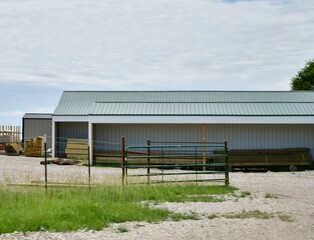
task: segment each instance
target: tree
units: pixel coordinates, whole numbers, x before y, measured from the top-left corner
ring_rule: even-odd
[[[314,90],[314,59],[313,59],[311,60],[310,60],[306,63],[304,68],[300,70],[296,76],[291,79],[291,83],[290,83],[292,91],[293,90]]]

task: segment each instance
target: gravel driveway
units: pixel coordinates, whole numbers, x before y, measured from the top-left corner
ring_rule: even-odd
[[[199,215],[200,220],[187,220],[178,222],[168,221],[155,224],[133,222],[113,225],[101,231],[81,231],[61,233],[45,232],[20,233],[4,234],[0,235],[0,239],[121,239],[147,239],[151,240],[168,239],[257,239],[294,239],[310,240],[314,239],[314,171],[305,171],[303,172],[282,172],[248,173],[235,172],[230,174],[231,185],[240,188],[238,195],[242,191],[250,192],[250,196],[242,197],[228,196],[224,202],[216,203],[165,203],[156,207],[164,207],[177,212],[192,212]],[[44,167],[38,163],[43,159],[21,157],[9,157],[0,155],[0,183],[42,183],[44,179],[43,171]],[[65,166],[49,165],[50,180],[59,182],[71,180],[77,183],[85,183],[87,175],[85,167],[75,166]],[[93,180],[96,183],[121,180],[121,170],[109,168],[92,168]],[[258,210],[264,213],[270,214],[274,217],[268,219],[246,218],[225,218],[226,214],[233,214]],[[120,234],[117,229],[122,226],[128,231]],[[207,216],[215,216],[211,220]]]

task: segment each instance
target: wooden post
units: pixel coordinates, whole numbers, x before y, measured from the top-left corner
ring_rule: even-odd
[[[12,135],[12,126],[9,126],[9,139],[11,140],[8,140],[12,143],[13,142]]]
[[[3,141],[3,126],[0,126],[1,141],[2,139]]]

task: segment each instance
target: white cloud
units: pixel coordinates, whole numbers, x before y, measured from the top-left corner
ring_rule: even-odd
[[[24,114],[24,112],[18,111],[10,111],[6,112],[0,112],[0,116],[10,116],[14,117],[19,116],[23,116]]]
[[[313,58],[314,14],[312,1],[285,1],[281,0],[251,1],[224,1],[184,0],[170,1],[162,0],[106,1],[96,0],[92,1],[74,0],[64,1],[60,0],[50,1],[7,1],[0,1],[0,44],[1,48],[0,69],[0,84],[13,83],[39,83],[69,89],[117,89],[121,90],[136,89],[187,89],[288,90],[290,78],[303,66],[306,60]]]
[[[312,0],[193,0],[136,0],[124,1],[110,0],[106,1],[98,0],[56,0],[52,1],[32,0],[22,1],[0,0],[0,44],[1,48],[0,67],[0,103],[2,107],[0,114],[0,125],[21,125],[21,119],[25,112],[52,112],[56,106],[62,90],[184,90],[289,90],[290,79],[303,67],[306,61],[314,57],[314,6]]]

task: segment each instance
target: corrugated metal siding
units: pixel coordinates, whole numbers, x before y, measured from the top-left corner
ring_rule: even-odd
[[[266,149],[289,148],[303,147],[310,148],[313,156],[314,152],[314,125],[257,125],[254,124],[250,125],[207,125],[207,141],[220,141],[227,140],[230,149]]]
[[[107,148],[116,148],[115,150],[119,151],[121,146],[121,140],[122,136],[126,136],[126,145],[145,145],[148,139],[150,139],[155,142],[166,142],[164,141],[172,142],[185,141],[187,140],[193,142],[198,141],[202,141],[202,125],[177,125],[165,124],[161,125],[149,124],[130,124],[95,124],[94,129],[94,137],[96,150],[101,150]]]
[[[50,119],[24,119],[23,133],[24,139],[24,147],[25,145],[25,141],[35,137],[42,136],[44,136],[44,134],[47,134],[47,147],[50,148],[51,148],[52,144],[52,120]]]
[[[206,134],[208,142],[222,141],[227,140],[230,149],[267,149],[288,148],[305,147],[311,149],[312,157],[314,154],[314,125],[257,125],[253,124],[249,125],[237,125],[233,124],[227,125],[218,124],[214,125],[206,125]],[[121,137],[125,135],[127,145],[141,145],[146,144],[147,139],[154,141],[180,141],[197,142],[202,141],[202,125],[182,124],[183,125],[159,124],[142,124],[95,124],[94,129],[94,138],[97,146],[96,150],[100,150],[105,147],[114,146],[119,150],[121,146]]]
[[[68,137],[69,138],[88,139],[88,123],[86,122],[58,122],[56,128],[56,144],[57,148],[56,155],[59,156],[64,156],[64,152],[66,145]]]

